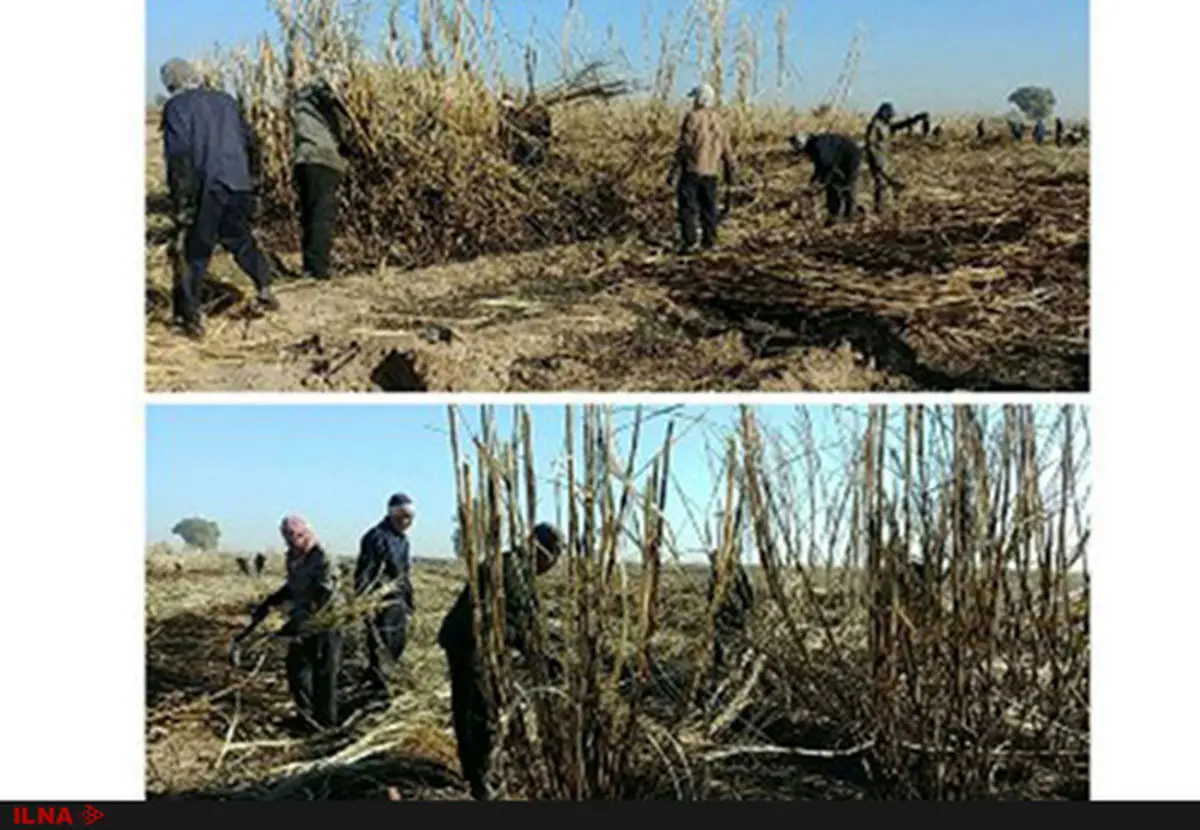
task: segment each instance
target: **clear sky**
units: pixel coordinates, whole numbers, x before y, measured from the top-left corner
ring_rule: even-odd
[[[816,0],[728,0],[733,21],[744,15],[760,31],[763,90],[773,90],[775,71],[774,17],[780,5],[790,9],[788,60],[800,77],[785,90],[788,101],[806,106],[820,101],[835,83],[854,32],[861,27],[866,37],[864,56],[849,104],[867,110],[886,97],[902,112],[916,111],[1001,113],[1008,109],[1004,99],[1016,87],[1029,84],[1050,86],[1057,93],[1059,112],[1069,117],[1087,116],[1089,96],[1089,0]],[[229,47],[278,30],[268,0],[147,0],[147,97],[161,93],[157,68],[171,56],[200,57],[217,45]],[[585,56],[605,54],[609,25],[636,75],[646,71],[642,12],[650,21],[651,65],[656,59],[658,33],[669,16],[674,20],[673,31],[678,32],[689,0],[578,0],[574,39]],[[515,56],[533,26],[543,47],[542,69],[554,71],[567,0],[495,0],[494,7]],[[381,38],[384,1],[376,1],[367,34],[370,39]],[[690,86],[696,79],[694,63],[679,81]],[[404,7],[412,18],[415,0],[406,0]]]
[[[180,541],[169,532],[179,518],[198,516],[216,521],[222,529],[222,548],[246,552],[280,547],[278,521],[292,511],[307,517],[332,553],[356,554],[359,536],[382,517],[389,494],[406,491],[417,503],[418,519],[411,535],[418,556],[448,555],[456,505],[446,407],[422,405],[154,406],[147,407],[147,542]],[[738,408],[721,406],[660,409],[647,407],[638,467],[650,461],[661,447],[670,417],[677,423],[668,519],[684,549],[698,545],[694,516],[712,516],[718,508],[719,478],[717,452],[738,418]],[[556,513],[556,465],[564,455],[564,409],[556,405],[531,408],[541,517],[566,524]],[[857,415],[851,410],[814,409],[814,426],[834,459],[844,459],[841,425]],[[794,429],[798,417],[794,407],[756,407],[767,429]],[[627,452],[633,408],[616,408],[613,415],[619,443]],[[511,435],[511,408],[495,408],[500,436]],[[463,407],[464,426],[478,433],[479,408]]]
[[[418,557],[449,556],[456,503],[446,407],[437,405],[322,405],[151,405],[147,411],[147,542],[181,542],[169,532],[178,519],[196,516],[216,521],[222,529],[222,549],[245,552],[281,548],[277,527],[282,516],[295,512],[307,517],[331,554],[355,555],[360,534],[382,518],[389,495],[400,490],[414,498],[419,514],[411,536]],[[772,475],[777,498],[798,532],[829,539],[830,504],[838,503],[865,428],[866,408],[838,406],[755,406],[753,410],[769,440],[771,469],[789,468],[791,483]],[[732,406],[643,407],[644,423],[637,464],[640,490],[650,461],[660,452],[669,420],[676,424],[667,515],[675,553],[690,557],[703,554],[703,525],[714,522],[723,498],[722,461],[727,439],[737,428],[740,410]],[[560,405],[531,407],[540,518],[565,525],[565,495],[555,485],[563,481],[565,408]],[[1053,512],[1058,496],[1059,409],[1046,406],[1038,409],[1046,507]],[[887,473],[889,490],[899,482],[904,409],[888,408],[893,446]],[[635,408],[617,407],[611,410],[621,457],[627,456]],[[804,463],[803,418],[809,423],[820,468],[817,488],[808,487]],[[949,410],[942,408],[928,418],[930,459],[940,458],[946,434],[935,431],[935,420],[949,427]],[[479,432],[479,408],[461,407],[461,441]],[[499,436],[512,435],[512,408],[494,408]],[[1086,440],[1075,438],[1081,487],[1087,487]],[[575,409],[577,463],[582,466],[580,408]],[[989,433],[1001,426],[999,409],[987,409]],[[843,513],[836,535],[845,533]],[[814,541],[822,550],[829,542]]]

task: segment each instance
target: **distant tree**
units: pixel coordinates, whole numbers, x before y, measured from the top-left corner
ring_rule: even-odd
[[[160,93],[155,96],[154,101],[154,108],[160,109],[164,107],[168,99],[166,95]]]
[[[220,529],[216,522],[197,517],[181,519],[172,529],[171,533],[180,537],[189,547],[203,551],[212,551],[218,548],[220,537]]]
[[[1052,90],[1048,88],[1031,86],[1023,86],[1011,93],[1007,101],[1018,109],[1027,118],[1034,121],[1046,119],[1053,113],[1057,103],[1056,98]]]

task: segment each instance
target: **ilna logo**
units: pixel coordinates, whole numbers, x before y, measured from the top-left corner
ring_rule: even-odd
[[[74,825],[74,820],[69,809],[65,807],[43,807],[31,808],[27,806],[13,807],[13,824],[20,826],[45,825]],[[86,805],[80,812],[80,817],[85,826],[90,826],[103,817],[103,813],[90,805]]]

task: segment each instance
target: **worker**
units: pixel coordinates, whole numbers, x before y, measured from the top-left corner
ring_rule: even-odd
[[[438,634],[438,642],[446,654],[450,674],[453,721],[462,773],[469,786],[471,796],[477,800],[488,800],[487,776],[495,726],[495,713],[485,691],[486,685],[474,631],[475,598],[468,582],[444,618]],[[542,523],[533,529],[533,557],[520,549],[504,553],[502,559],[504,616],[503,625],[506,646],[528,656],[530,650],[531,634],[539,613],[532,582],[534,577],[543,575],[554,567],[564,548],[564,535],[553,525]],[[491,607],[490,563],[481,563],[478,578],[480,589],[479,606],[486,614]]]
[[[286,669],[289,688],[301,716],[305,721],[320,728],[331,728],[338,725],[337,685],[343,645],[342,635],[332,623],[318,618],[332,609],[336,594],[337,579],[329,559],[307,522],[299,516],[289,516],[281,523],[280,532],[287,547],[286,560],[287,575],[284,585],[253,610],[251,624],[234,639],[230,652],[231,663],[240,665],[242,647],[245,640],[267,617],[272,609],[286,603],[290,604],[289,621],[276,635],[290,640],[286,658]]]
[[[801,133],[792,137],[791,144],[795,151],[808,157],[815,169],[809,186],[819,186],[824,189],[828,217],[827,224],[832,225],[840,219],[849,219],[855,215],[857,184],[864,152],[854,140],[844,135],[831,133],[811,135]]]
[[[174,58],[161,68],[161,79],[170,96],[162,111],[162,132],[168,184],[176,229],[173,318],[189,338],[203,338],[202,290],[209,262],[218,243],[228,250],[256,287],[256,296],[252,308],[259,313],[276,311],[280,306],[270,290],[271,266],[257,245],[250,226],[257,211],[256,189],[260,163],[260,149],[234,98],[222,91],[205,88],[190,63]]]
[[[716,93],[710,85],[705,84],[696,88],[688,95],[694,106],[684,118],[677,150],[668,174],[668,185],[677,187],[678,219],[681,236],[681,254],[691,253],[696,247],[696,225],[698,217],[701,233],[701,245],[706,251],[716,245],[719,219],[718,192],[719,174],[723,173],[727,187],[733,187],[736,174],[736,164],[729,131],[716,107]]]
[[[305,277],[326,281],[332,277],[330,260],[335,234],[338,209],[338,187],[349,167],[347,158],[352,152],[350,115],[341,98],[341,74],[328,69],[323,75],[300,89],[296,95],[294,111],[294,178],[299,204],[302,235],[303,272]]]
[[[387,515],[362,536],[354,579],[355,595],[361,599],[370,595],[379,605],[371,611],[366,622],[366,637],[368,652],[368,682],[374,691],[386,697],[390,695],[388,676],[391,666],[400,659],[406,647],[408,620],[415,609],[414,594],[411,579],[411,550],[407,533],[415,520],[416,512],[412,498],[397,492],[387,502]]]
[[[740,561],[735,562],[731,579],[721,586],[721,595],[717,597],[718,577],[714,554],[707,594],[708,603],[715,613],[715,624],[713,650],[713,665],[714,673],[724,669],[726,653],[735,647],[744,634],[754,603],[754,594],[748,574]]]
[[[884,103],[878,109],[868,124],[865,143],[867,160],[874,183],[874,196],[876,213],[883,213],[888,193],[897,194],[903,190],[905,186],[892,169],[890,152],[892,132],[892,123],[895,117],[895,109],[891,103]]]
[[[501,98],[500,140],[507,156],[516,165],[526,168],[540,167],[547,159],[553,133],[553,124],[550,110],[532,95],[525,105],[519,107],[512,94],[505,93]]]

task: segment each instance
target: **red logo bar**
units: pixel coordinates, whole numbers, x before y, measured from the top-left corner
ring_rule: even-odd
[[[75,821],[68,807],[37,807],[21,806],[13,808],[13,824],[19,826],[52,825],[74,825]],[[103,818],[104,814],[99,810],[90,805],[86,805],[83,809],[79,811],[79,817],[85,826],[90,826]]]

